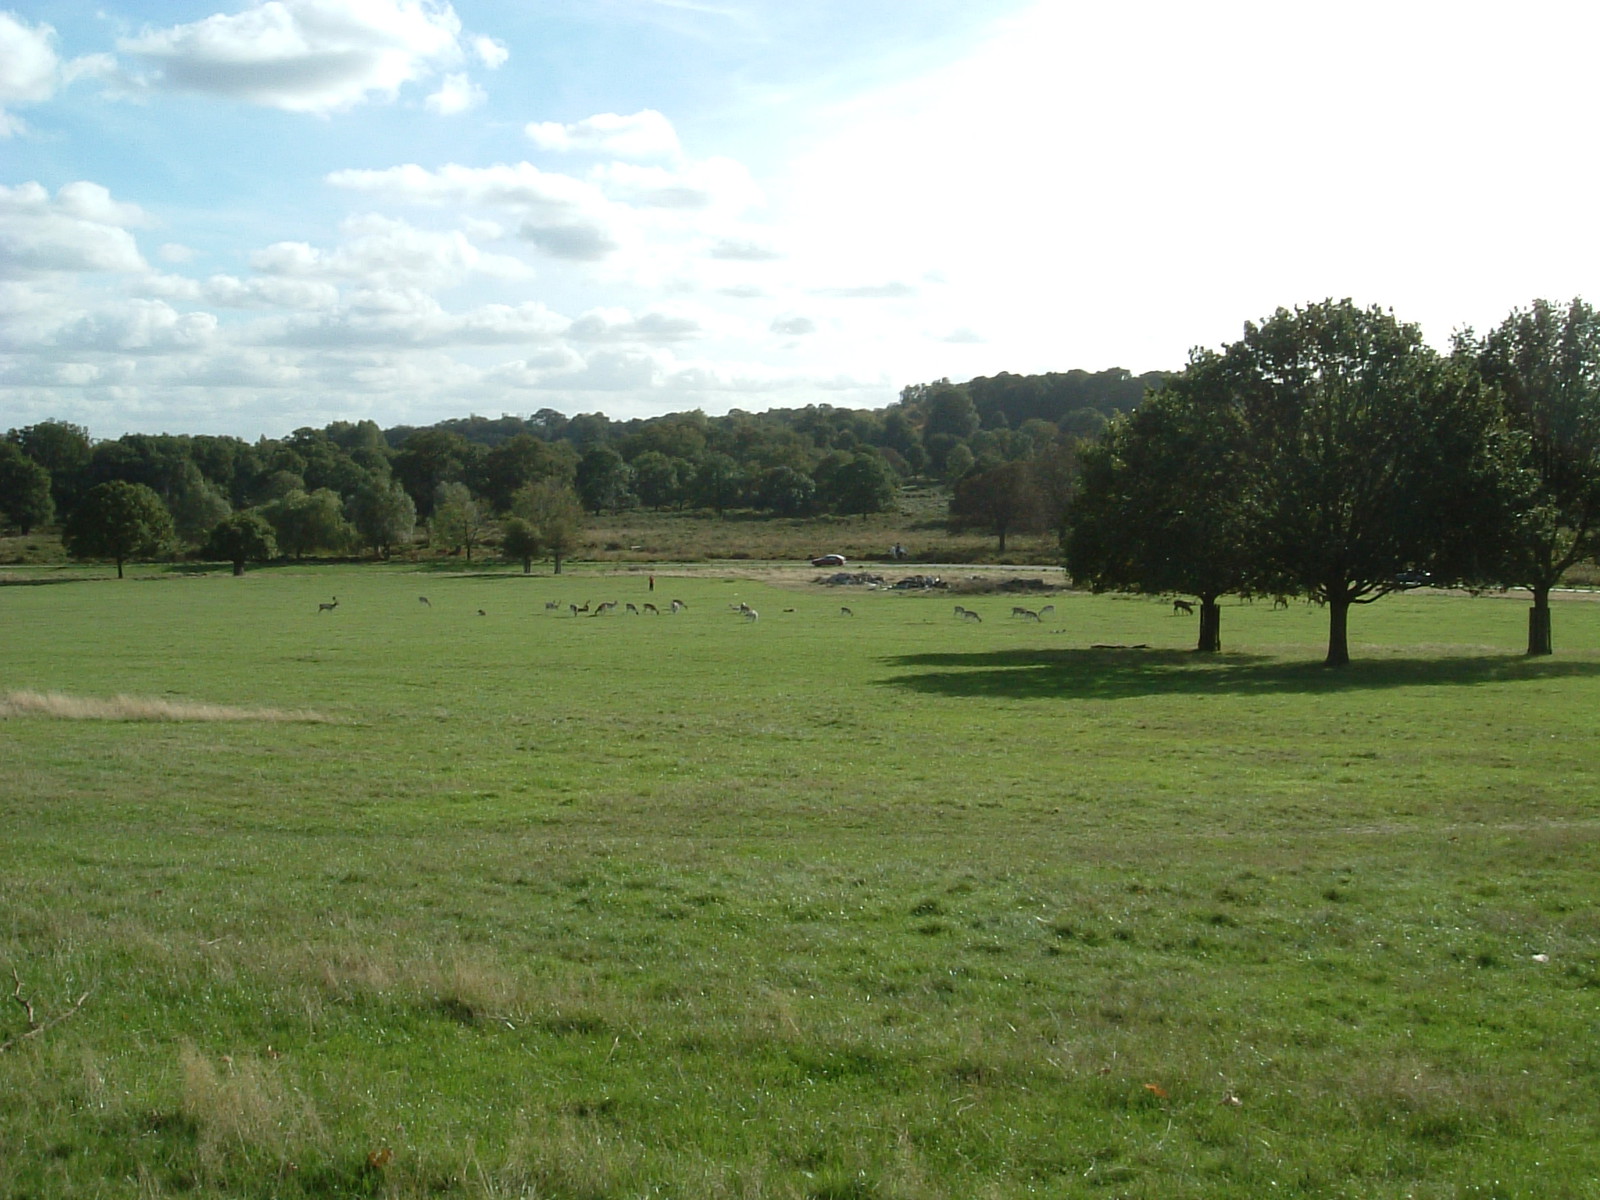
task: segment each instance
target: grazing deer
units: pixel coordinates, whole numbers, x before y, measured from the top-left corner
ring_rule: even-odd
[[[560,606],[560,602],[552,600],[545,603],[545,611],[559,611]]]
[[[743,609],[743,615],[746,621],[751,622],[756,622],[759,618],[759,614],[755,609],[747,607]]]
[[[626,602],[626,611],[635,615],[640,615],[639,610],[635,604],[631,602]]]
[[[646,601],[642,606],[644,611],[652,615],[659,615],[659,611],[655,605]]]
[[[487,615],[485,610],[481,608],[477,610],[477,615],[483,617]]]
[[[957,604],[954,608],[954,614],[958,619],[964,616],[968,610],[963,606]]]
[[[1194,610],[1192,604],[1185,600],[1179,598],[1173,600],[1173,611],[1174,615],[1181,613],[1187,615],[1193,615]]]
[[[1031,620],[1037,623],[1041,618],[1039,612],[1023,608],[1024,609],[1013,609],[1013,615],[1019,615],[1025,619]]]
[[[1053,615],[1055,611],[1055,606],[1052,604],[1048,604],[1040,608],[1038,612],[1041,618],[1045,615]]]
[[[431,608],[431,603],[428,597],[424,596],[419,596],[418,599],[421,605]]]
[[[681,611],[686,610],[688,606],[680,600],[675,599],[671,601],[670,610],[672,614],[676,614]]]
[[[841,606],[840,611],[840,616],[851,617],[854,615],[852,609],[846,606]]]
[[[597,617],[617,608],[617,602],[604,602],[597,606],[591,616]]]
[[[961,614],[961,619],[971,622],[982,623],[982,618],[978,613],[972,610],[962,609]]]
[[[331,602],[319,602],[318,609],[318,613],[325,612],[330,612],[336,609],[339,603],[336,595]]]

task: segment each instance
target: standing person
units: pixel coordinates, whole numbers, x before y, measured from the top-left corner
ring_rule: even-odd
[[[653,593],[655,586],[655,580],[653,574],[649,575],[648,590]]]

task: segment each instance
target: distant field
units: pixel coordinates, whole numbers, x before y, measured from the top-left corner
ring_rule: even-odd
[[[389,565],[183,574],[141,567],[128,578],[0,588],[0,1197],[1024,1197],[1586,1197],[1600,1194],[1600,754],[1600,602],[1569,595],[1556,605],[1554,659],[1523,659],[1526,600],[1419,593],[1388,598],[1351,616],[1351,668],[1322,669],[1325,614],[1304,606],[1226,605],[1221,657],[1193,655],[1194,623],[1156,600],[1060,593],[1040,624],[1009,617],[1015,599],[821,589],[806,571],[694,569],[546,575]],[[687,601],[681,615],[632,616],[620,605]],[[74,571],[14,567],[8,579],[74,579]],[[573,617],[565,606],[610,600],[617,612]]]

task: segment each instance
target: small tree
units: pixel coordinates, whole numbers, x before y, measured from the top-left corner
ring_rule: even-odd
[[[584,508],[573,490],[558,480],[546,479],[526,486],[518,491],[513,502],[513,514],[524,520],[536,531],[544,549],[553,557],[555,575],[561,573],[563,559],[569,556],[578,546],[584,518]]]
[[[230,562],[235,576],[242,576],[247,561],[264,562],[276,557],[278,552],[276,540],[272,527],[258,512],[248,510],[234,513],[224,518],[213,527],[205,552],[218,558]]]
[[[68,553],[77,558],[109,558],[115,561],[118,578],[124,578],[124,562],[132,557],[159,555],[171,542],[174,534],[171,516],[157,494],[146,485],[111,480],[92,488],[70,515],[63,529],[63,541]]]
[[[512,516],[503,523],[501,550],[505,557],[521,561],[524,574],[531,574],[531,561],[543,553],[544,545],[538,529],[523,517]]]
[[[979,528],[993,532],[998,538],[998,552],[1004,555],[1008,533],[1034,531],[1042,527],[1046,514],[1045,497],[1026,460],[1014,460],[985,471],[971,473],[957,483],[949,503],[949,522],[953,530]]]
[[[429,525],[430,541],[437,545],[446,545],[464,549],[467,562],[471,562],[473,547],[482,541],[488,522],[483,506],[473,497],[465,485],[458,483],[441,484],[435,496],[433,516]]]

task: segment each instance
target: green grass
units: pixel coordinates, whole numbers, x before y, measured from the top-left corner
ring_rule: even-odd
[[[1322,669],[1325,615],[1311,608],[1225,607],[1222,657],[1193,656],[1194,624],[1155,601],[1062,593],[1042,626],[1008,619],[1011,597],[962,598],[985,622],[956,623],[950,598],[789,586],[712,570],[646,575],[422,572],[399,566],[176,575],[0,589],[0,689],[320,715],[322,721],[0,718],[0,980],[14,970],[39,1023],[80,1009],[0,1055],[0,1196],[927,1197],[1590,1196],[1600,1189],[1594,1080],[1600,1057],[1599,606],[1576,598],[1558,604],[1555,659],[1524,659],[1525,602],[1424,594],[1391,597],[1352,616],[1352,667]],[[544,602],[671,600],[689,602],[680,616],[573,616]],[[0,996],[0,1043],[28,1029],[22,1005]]]

